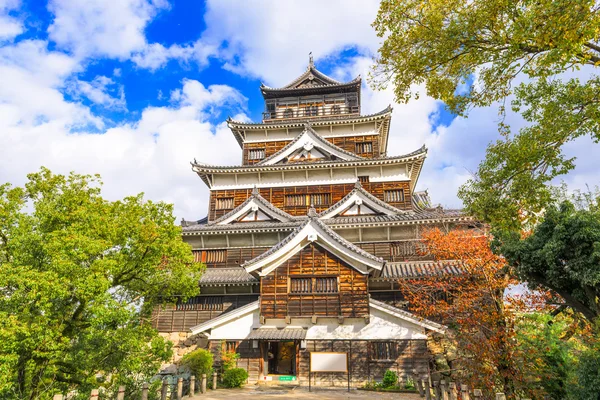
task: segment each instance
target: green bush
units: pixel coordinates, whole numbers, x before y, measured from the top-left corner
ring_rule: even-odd
[[[181,365],[189,369],[192,374],[199,380],[202,376],[202,374],[207,374],[208,377],[212,375],[213,360],[213,356],[211,352],[207,350],[203,349],[198,349],[194,351],[185,355],[182,359],[180,365]]]
[[[396,386],[398,382],[398,377],[397,373],[391,370],[387,370],[384,375],[382,383],[385,388],[388,388]]]
[[[224,372],[222,380],[225,387],[232,388],[238,388],[242,386],[246,382],[248,378],[248,374],[246,370],[242,368],[233,368]]]

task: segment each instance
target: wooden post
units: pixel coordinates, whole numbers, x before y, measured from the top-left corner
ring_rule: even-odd
[[[482,391],[481,389],[474,389],[473,392],[473,396],[476,400],[481,399],[482,399],[483,396]]]
[[[504,393],[497,393],[496,396],[496,400],[506,400],[506,397]]]
[[[213,382],[212,389],[215,390],[217,389],[217,372],[214,372],[213,375]]]
[[[435,399],[438,400],[442,400],[442,396],[440,386],[440,382],[438,381],[433,381],[434,393]]]
[[[118,389],[117,400],[124,400],[125,396],[125,386],[119,386]]]
[[[56,394],[53,396],[53,400],[63,400],[63,395],[61,394]]]
[[[467,385],[461,384],[461,399],[464,400],[470,400],[469,389]]]
[[[426,400],[432,400],[430,382],[429,384],[429,380],[426,376],[423,380],[424,385],[425,395]]]
[[[190,384],[189,393],[189,397],[193,397],[195,393],[195,377],[193,374],[190,378]]]
[[[146,382],[144,382],[142,386],[141,400],[148,400],[149,384]]]
[[[183,394],[183,378],[179,377],[177,381],[177,400],[182,400]]]
[[[162,382],[161,399],[162,400],[167,400],[168,386],[168,384],[166,380],[163,380]]]
[[[449,400],[457,400],[458,398],[457,390],[456,385],[454,382],[450,382],[448,385],[449,396]]]
[[[448,393],[445,380],[441,380],[440,383],[440,387],[442,396],[442,400],[449,400],[448,395]]]
[[[424,389],[423,387],[423,383],[421,379],[418,379],[416,375],[413,375],[414,382],[418,389],[420,397],[425,397]]]
[[[206,392],[207,380],[207,376],[206,374],[202,374],[201,391],[202,394],[205,394]]]
[[[92,389],[91,392],[90,396],[90,400],[98,400],[99,394],[99,390],[97,389]]]

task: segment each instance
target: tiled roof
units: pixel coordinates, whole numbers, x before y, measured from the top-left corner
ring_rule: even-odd
[[[472,218],[461,210],[434,208],[432,209],[421,209],[416,211],[408,210],[402,213],[395,215],[373,215],[351,216],[344,216],[321,220],[321,222],[333,229],[342,228],[349,226],[410,224],[417,222],[423,222],[457,220],[472,220]],[[200,224],[184,226],[183,229],[184,234],[190,234],[194,232],[223,232],[228,231],[250,232],[271,230],[280,231],[289,231],[297,228],[307,221],[307,217],[295,217],[296,221],[286,222],[249,222],[241,224],[225,225],[216,225]]]
[[[393,111],[390,104],[388,107],[378,112],[371,114],[358,116],[354,115],[344,115],[344,114],[329,116],[325,119],[309,119],[314,126],[327,125],[333,121],[340,122],[360,122],[363,120],[368,120],[375,117],[385,116]],[[227,122],[231,129],[236,127],[248,129],[263,129],[267,126],[271,127],[275,125],[285,127],[298,127],[303,126],[306,122],[306,120],[285,121],[279,121],[275,120],[267,122],[249,122],[237,121],[230,118]]]
[[[313,207],[309,211],[309,215],[303,224],[300,225],[290,234],[270,249],[251,260],[245,262],[241,267],[247,267],[248,265],[255,264],[260,261],[263,260],[279,250],[288,243],[293,240],[295,236],[299,234],[302,230],[304,228],[311,223],[315,223],[332,239],[347,249],[359,254],[364,257],[383,264],[384,260],[379,257],[373,255],[350,242],[340,236],[318,219]]]
[[[254,339],[277,340],[302,340],[306,338],[307,329],[301,328],[285,328],[281,329],[273,328],[259,328],[254,330],[248,335],[247,339]]]
[[[266,170],[278,170],[301,169],[334,166],[340,166],[351,167],[363,165],[378,165],[385,162],[402,161],[408,161],[412,158],[417,159],[426,155],[427,151],[426,147],[422,146],[421,148],[412,152],[402,155],[390,157],[385,156],[383,157],[369,158],[347,161],[323,161],[299,162],[288,164],[262,165],[257,164],[251,165],[219,166],[206,164],[195,161],[191,163],[195,172],[200,173],[229,172],[248,172]]]
[[[328,141],[319,135],[312,127],[310,123],[305,123],[305,129],[290,142],[281,149],[275,153],[254,165],[271,165],[266,163],[274,159],[285,153],[301,139],[306,131],[310,131],[309,132],[316,142],[318,142],[326,149],[330,148],[340,153],[348,156],[352,159],[356,160],[365,159],[365,157],[361,157],[356,154],[341,148]]]
[[[402,211],[390,205],[379,199],[364,189],[358,180],[355,185],[355,188],[340,200],[326,210],[322,211],[319,215],[326,215],[339,208],[353,195],[357,192],[361,193],[370,200],[381,207],[386,209],[396,214],[402,213]]]
[[[463,272],[458,261],[410,261],[406,262],[388,262],[382,270],[380,278],[376,279],[390,280],[404,278],[413,278],[437,276],[458,275]]]
[[[257,279],[248,273],[247,273],[245,269],[241,267],[235,268],[207,268],[201,277],[199,283],[202,286],[207,286],[225,284],[241,284],[258,283]]]
[[[361,79],[360,75],[351,81],[343,83],[328,76],[316,69],[315,65],[311,62],[308,66],[305,72],[288,84],[279,88],[273,88],[265,85],[261,85],[261,91],[284,91],[308,89],[327,87],[331,87],[342,86],[360,83]],[[323,82],[323,84],[319,85],[304,87],[296,87],[301,83],[307,79],[308,79],[312,76]]]
[[[247,204],[253,200],[255,200],[263,206],[270,212],[277,216],[285,222],[294,221],[296,218],[278,208],[273,205],[268,201],[261,196],[257,188],[255,187],[252,192],[251,196],[245,201],[237,207],[232,210],[221,217],[214,221],[209,223],[211,225],[218,224],[222,221],[227,220],[230,216],[234,215],[246,206]],[[247,221],[242,224],[248,223]]]

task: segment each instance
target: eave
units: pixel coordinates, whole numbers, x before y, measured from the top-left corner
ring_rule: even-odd
[[[246,140],[244,131],[253,130],[267,131],[278,129],[286,129],[303,127],[309,120],[313,127],[339,125],[349,125],[365,123],[376,121],[382,122],[379,129],[382,153],[387,150],[387,146],[392,109],[391,105],[379,112],[362,116],[357,116],[351,115],[329,116],[326,118],[321,118],[287,121],[275,121],[264,123],[252,123],[237,121],[228,118],[227,123],[241,148]]]

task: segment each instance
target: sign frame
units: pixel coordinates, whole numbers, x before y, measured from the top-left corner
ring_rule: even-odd
[[[309,383],[309,392],[313,391],[311,390],[311,385],[312,377],[313,373],[317,372],[338,373],[346,373],[347,375],[348,388],[348,392],[350,392],[350,382],[351,380],[349,364],[350,362],[350,356],[352,355],[351,346],[350,348],[350,352],[310,352],[309,357],[309,369],[308,373]],[[323,370],[316,371],[312,371],[312,354],[342,354],[346,356],[346,370],[334,371],[321,371]]]
[[[346,352],[310,352],[310,372],[318,372],[337,373],[335,372],[342,373],[347,373],[348,371],[348,353]],[[345,357],[345,369],[341,370],[324,370],[322,369],[318,370],[314,370],[313,367],[314,363],[313,359],[313,355],[321,355],[319,354],[336,355],[344,355]]]

